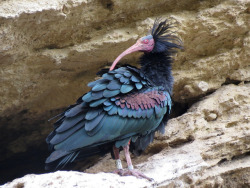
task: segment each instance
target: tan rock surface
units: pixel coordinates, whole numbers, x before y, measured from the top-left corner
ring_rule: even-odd
[[[42,112],[71,104],[77,97],[87,90],[86,83],[95,77],[97,69],[113,61],[118,54],[135,42],[138,37],[143,36],[152,25],[154,17],[158,16],[175,18],[178,24],[178,32],[184,42],[185,51],[178,54],[174,65],[175,87],[174,100],[179,101],[201,96],[218,88],[228,80],[244,81],[250,80],[249,65],[249,28],[249,1],[186,1],[154,1],[154,3],[145,1],[131,1],[127,2],[115,1],[88,1],[84,0],[74,1],[59,1],[55,0],[39,2],[34,0],[16,1],[8,1],[0,2],[0,37],[1,81],[0,102],[1,106],[0,112],[5,114],[7,109],[15,107],[22,110],[29,109],[29,111]],[[127,62],[134,62],[138,54],[127,56]]]
[[[7,184],[3,187],[11,187],[23,183],[24,187],[40,186],[47,187],[56,187],[59,183],[64,187],[80,186],[94,187],[103,183],[103,186],[112,187],[159,187],[163,186],[176,187],[188,187],[192,186],[207,187],[246,187],[250,186],[250,118],[250,84],[238,86],[232,85],[224,86],[201,101],[193,105],[188,112],[179,117],[170,120],[166,128],[166,135],[157,135],[157,141],[151,145],[144,156],[137,158],[135,166],[156,181],[150,182],[132,177],[122,177],[112,174],[104,174],[98,172],[110,172],[115,166],[109,155],[84,172],[99,174],[90,174],[75,172],[57,172],[53,174],[39,175],[41,176],[28,175],[23,178],[15,180],[11,183]],[[159,140],[160,142],[162,151],[156,154],[151,152],[159,149]],[[215,119],[207,118],[210,113],[217,114]]]
[[[246,83],[250,82],[250,34],[249,11],[250,4],[249,0],[234,0],[206,1],[184,0],[179,1],[167,0],[146,1],[90,0],[51,0],[47,1],[27,0],[6,0],[0,2],[0,126],[1,137],[0,160],[1,164],[6,164],[6,160],[16,160],[16,156],[22,156],[27,152],[32,152],[26,156],[46,155],[47,148],[44,139],[53,127],[46,120],[61,111],[64,107],[75,102],[78,97],[88,90],[86,84],[95,78],[95,73],[101,68],[111,63],[118,54],[135,42],[137,38],[144,36],[152,25],[155,17],[174,18],[177,23],[177,32],[183,41],[185,50],[178,53],[173,68],[175,82],[173,100],[182,106],[187,106],[198,100],[203,100],[198,104],[199,110],[194,106],[185,114],[170,121],[168,125],[168,132],[163,136],[159,136],[153,145],[149,148],[144,156],[135,159],[136,164],[167,148],[181,146],[192,141],[207,144],[200,146],[208,149],[199,153],[203,160],[216,164],[221,160],[228,160],[249,152],[249,112],[249,108],[245,104],[249,104],[249,95],[245,89],[234,95],[224,94],[220,97],[216,96],[211,101],[200,99],[218,89],[223,85],[232,83],[238,84],[242,81],[243,86],[229,86],[233,90],[243,87],[250,87]],[[139,53],[126,57],[123,62],[134,64],[137,60]],[[219,184],[232,177],[228,170],[216,180]],[[233,175],[242,176],[243,171],[232,169]],[[222,91],[228,92],[224,85]],[[209,175],[205,180],[210,181]],[[189,179],[185,175],[182,179]],[[233,142],[234,135],[238,132]]]
[[[143,164],[135,159],[136,163],[145,171],[153,176],[159,177],[163,171],[175,171],[178,163],[182,163],[180,169],[187,170],[189,166],[197,167],[201,164],[206,167],[196,172],[200,178],[192,179],[192,184],[200,184],[202,179],[212,179],[217,176],[211,173],[218,173],[218,176],[226,175],[230,170],[236,173],[240,172],[239,161],[245,161],[243,169],[250,173],[249,153],[250,149],[250,84],[240,86],[230,85],[224,86],[191,107],[188,112],[179,117],[170,120],[166,127],[166,133],[163,135],[157,135],[156,140],[148,149],[145,155],[139,158],[143,161],[148,160]],[[113,162],[108,155],[105,160],[100,162],[86,171],[91,173],[98,172],[105,170],[110,172],[114,166]],[[216,118],[213,119],[209,118],[211,114],[216,114]],[[160,163],[162,170],[154,166]],[[154,151],[162,150],[159,154],[155,154]],[[186,174],[190,177],[190,172]],[[224,181],[219,184],[223,185]],[[177,177],[180,178],[182,174]]]

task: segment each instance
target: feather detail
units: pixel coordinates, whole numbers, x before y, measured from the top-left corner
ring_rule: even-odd
[[[129,84],[129,78],[123,77],[123,75],[120,79],[120,82],[125,84]]]
[[[64,115],[67,117],[72,117],[83,111],[82,104],[78,104],[80,105],[77,105],[73,107],[66,111]]]
[[[122,74],[115,74],[116,79],[117,78],[121,78],[122,76]]]
[[[130,72],[125,72],[124,75],[125,76],[129,78],[132,76]]]
[[[104,99],[100,99],[96,101],[92,102],[91,102],[89,106],[92,107],[97,107],[98,106],[107,100],[105,97]]]
[[[147,112],[147,118],[149,118],[153,115],[154,111],[153,108],[149,108],[151,109],[147,109],[146,114]]]
[[[127,93],[131,91],[131,89],[132,91],[134,87],[131,85],[122,85],[121,89],[121,93]]]
[[[88,83],[89,88],[90,87],[94,87],[96,84],[100,84],[108,81],[108,79],[101,79]]]
[[[101,114],[92,120],[86,122],[85,125],[85,129],[86,131],[90,131],[94,129],[102,119],[103,118],[105,114],[103,113],[101,113]]]
[[[92,99],[92,94],[93,93],[89,92],[83,96],[82,99],[82,100],[86,102],[90,102]]]
[[[113,115],[117,114],[118,108],[119,107],[113,106],[112,109],[111,108],[108,112],[109,115]]]
[[[116,80],[112,80],[112,82],[111,80],[107,86],[107,89],[112,90],[117,90],[121,88],[121,83],[120,82]]]
[[[86,114],[85,119],[87,120],[91,120],[95,118],[95,116],[96,118],[98,114],[99,115],[102,111],[102,109],[95,109],[88,111]]]
[[[139,90],[142,88],[142,84],[140,83],[135,83],[136,88]]]
[[[103,91],[99,91],[97,92],[92,92],[91,96],[92,98],[91,97],[92,100],[90,101],[100,99],[103,97]]]
[[[114,96],[120,93],[120,90],[111,90],[113,91],[109,90],[107,90],[107,89],[103,91],[103,96],[107,98],[113,97]]]
[[[140,81],[137,77],[133,75],[131,78],[132,81],[135,82],[140,82]]]
[[[113,76],[107,73],[106,73],[102,75],[102,77],[108,80],[113,80]]]
[[[108,100],[107,99],[104,103],[105,106],[109,106],[113,104]]]
[[[65,140],[78,130],[84,126],[85,122],[86,121],[82,121],[80,122],[73,127],[67,131],[64,131],[64,132],[60,134],[56,134],[50,141],[51,144],[55,145]]]
[[[155,107],[154,107],[156,115],[157,115],[161,112],[161,108],[159,106],[155,105]]]
[[[73,127],[79,122],[85,118],[85,114],[80,114],[82,115],[79,115],[73,118],[66,118],[62,123],[56,130],[56,132],[60,133],[65,131]]]
[[[108,84],[101,83],[103,84],[96,84],[92,89],[92,91],[100,91],[106,89],[107,85]]]
[[[110,109],[113,108],[113,105],[109,105],[111,106],[105,106],[104,109],[106,111],[112,110]]]

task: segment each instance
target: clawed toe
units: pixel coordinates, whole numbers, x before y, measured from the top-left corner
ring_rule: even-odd
[[[131,170],[128,170],[128,174],[134,176],[138,178],[142,178],[146,179],[150,181],[153,181],[154,179],[149,177],[145,175],[141,172],[137,170],[133,170],[135,169]]]
[[[115,170],[111,173],[117,174],[121,176],[123,176],[124,170],[122,169],[117,169]]]
[[[150,181],[154,181],[154,179],[149,177],[145,175],[139,171],[135,170],[134,169],[130,170],[117,169],[114,171],[112,172],[121,176],[134,176],[138,178],[142,178],[146,179]]]

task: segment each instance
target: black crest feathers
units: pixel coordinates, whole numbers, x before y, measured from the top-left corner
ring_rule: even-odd
[[[176,49],[183,49],[182,41],[176,36],[174,31],[170,31],[172,30],[170,29],[175,27],[174,23],[170,22],[168,19],[164,20],[163,20],[160,18],[156,18],[153,27],[151,31],[151,35],[152,35],[155,41],[155,46],[152,52],[154,53],[158,53],[167,52],[168,54],[172,54],[176,52],[175,48]]]

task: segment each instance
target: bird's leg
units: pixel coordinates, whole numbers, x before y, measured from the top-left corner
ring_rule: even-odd
[[[124,171],[123,174],[120,175],[126,175],[124,176],[130,175],[134,176],[138,178],[144,178],[150,181],[154,180],[153,179],[148,177],[139,171],[134,169],[132,163],[131,158],[129,152],[129,145],[128,145],[124,147],[123,147],[125,154],[126,159],[128,167],[128,171]]]
[[[114,145],[113,147],[114,157],[115,157],[117,169],[114,171],[112,172],[120,175],[121,175],[123,171],[123,169],[119,154],[120,150],[119,152],[119,148],[116,148]]]

